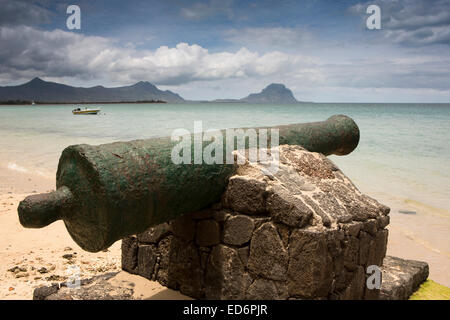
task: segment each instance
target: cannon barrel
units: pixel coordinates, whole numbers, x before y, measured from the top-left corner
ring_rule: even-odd
[[[172,141],[170,137],[124,142],[118,142],[96,146],[86,144],[69,146],[63,151],[59,161],[56,180],[57,190],[49,193],[29,196],[20,203],[18,208],[19,220],[25,228],[41,228],[59,219],[63,220],[70,235],[79,246],[85,250],[95,252],[106,249],[116,241],[126,236],[142,232],[152,226],[168,221],[184,214],[205,208],[219,200],[226,186],[229,177],[235,173],[236,164],[174,164],[171,159],[171,153],[177,142]],[[343,115],[336,115],[323,122],[319,122],[279,126],[279,144],[301,145],[309,151],[330,154],[344,155],[353,151],[359,143],[359,129],[352,119]]]

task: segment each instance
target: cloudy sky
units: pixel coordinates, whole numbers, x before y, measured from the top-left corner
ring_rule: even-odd
[[[272,82],[283,83],[293,91],[297,99],[321,102],[450,102],[450,0],[376,0],[365,2],[354,0],[305,0],[301,1],[235,0],[138,0],[134,1],[114,0],[29,1],[0,0],[0,85],[13,85],[23,83],[35,77],[83,87],[98,85],[111,86],[129,85],[139,81],[149,81],[161,88],[173,90],[188,99],[241,98],[251,92],[257,92]],[[66,26],[67,6],[76,3],[81,9],[81,30],[69,30]],[[366,27],[367,7],[376,3],[381,9],[381,30],[370,30]]]

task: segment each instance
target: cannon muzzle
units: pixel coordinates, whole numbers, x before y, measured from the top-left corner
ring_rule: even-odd
[[[29,196],[19,204],[18,210],[20,223],[27,228],[42,228],[56,221],[64,218],[64,212],[67,212],[73,204],[74,198],[68,187],[64,186],[55,191],[48,193],[33,195]]]
[[[82,144],[67,147],[62,153],[58,164],[56,190],[49,193],[29,196],[19,204],[18,211],[21,224],[28,228],[42,228],[59,219],[63,219],[69,233],[76,243],[85,250],[95,252],[105,249],[123,237],[143,232],[150,227],[173,219],[184,214],[205,208],[219,200],[225,188],[229,177],[235,173],[236,163],[192,164],[174,164],[171,158],[172,151],[176,144],[170,137],[112,143],[96,146]],[[279,144],[299,145],[310,151],[326,154],[344,155],[353,151],[359,143],[359,128],[351,118],[342,115],[338,115],[321,122],[279,126]]]

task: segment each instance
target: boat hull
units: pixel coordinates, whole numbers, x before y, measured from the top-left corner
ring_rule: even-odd
[[[80,111],[73,111],[71,112],[75,115],[96,115],[101,111],[99,110],[82,110]]]

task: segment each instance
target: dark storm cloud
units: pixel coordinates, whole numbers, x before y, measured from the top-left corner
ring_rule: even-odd
[[[32,1],[6,0],[0,0],[0,26],[28,25],[37,25],[49,22],[51,14],[48,10],[42,7],[38,4]]]

